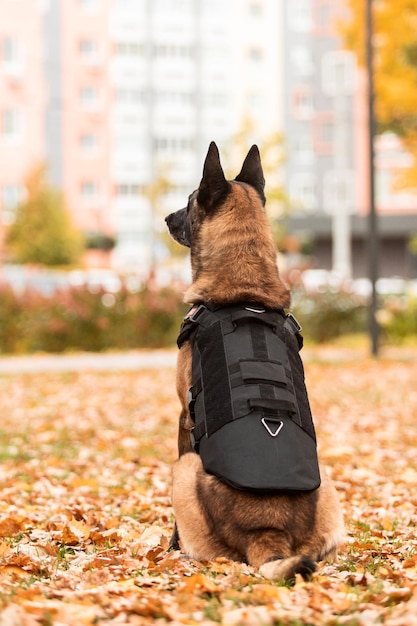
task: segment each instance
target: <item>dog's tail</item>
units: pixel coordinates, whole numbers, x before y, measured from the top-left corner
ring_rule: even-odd
[[[311,557],[304,555],[300,555],[291,557],[269,561],[263,564],[259,570],[260,574],[266,578],[278,581],[282,581],[283,584],[294,584],[296,575],[299,574],[306,580],[310,579],[316,568],[316,563]]]

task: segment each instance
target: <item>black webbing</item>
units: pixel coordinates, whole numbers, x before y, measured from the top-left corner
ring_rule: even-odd
[[[221,322],[219,321],[209,327],[207,330],[200,330],[197,340],[197,345],[201,355],[201,366],[202,382],[204,390],[204,402],[206,418],[207,435],[209,436],[229,421],[228,416],[233,415],[229,382],[228,366],[224,346]]]

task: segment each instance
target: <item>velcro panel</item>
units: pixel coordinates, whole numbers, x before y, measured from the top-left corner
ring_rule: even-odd
[[[240,367],[240,371],[243,381],[263,381],[272,383],[285,385],[286,381],[285,369],[281,363],[270,361],[266,361],[244,360],[239,363]]]
[[[201,355],[201,371],[203,386],[205,413],[206,417],[207,435],[209,436],[215,432],[226,423],[232,419],[233,413],[229,383],[228,368],[224,346],[221,322],[220,321],[211,325],[209,329],[200,332],[197,341],[197,345]]]

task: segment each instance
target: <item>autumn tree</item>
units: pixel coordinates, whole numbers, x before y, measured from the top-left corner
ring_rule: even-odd
[[[372,4],[373,10],[374,34],[373,40],[374,56],[375,108],[378,132],[391,131],[399,137],[404,147],[413,156],[413,163],[399,183],[404,186],[417,188],[417,0],[374,0]],[[346,46],[355,52],[360,65],[365,65],[365,0],[347,0],[350,16],[340,27]]]
[[[17,208],[15,220],[8,232],[6,242],[13,261],[24,264],[28,263],[39,264],[47,266],[56,266],[72,264],[78,260],[83,246],[82,236],[73,227],[61,193],[47,185],[45,178],[45,167],[38,167],[30,173],[26,181],[27,197]]]

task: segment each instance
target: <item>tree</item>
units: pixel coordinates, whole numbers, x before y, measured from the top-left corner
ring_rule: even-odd
[[[12,259],[16,262],[24,264],[29,263],[51,266],[69,265],[77,261],[83,248],[83,238],[73,227],[61,193],[47,185],[45,179],[45,168],[42,166],[35,169],[30,173],[26,181],[27,199],[17,207],[15,221],[10,227],[6,240]]]
[[[400,181],[401,186],[413,187],[417,188],[417,0],[373,0],[374,41],[374,56],[375,109],[378,133],[391,131],[399,137],[404,147],[413,156],[413,162]],[[360,65],[365,65],[365,0],[347,0],[351,16],[339,26],[346,46],[355,52]]]

